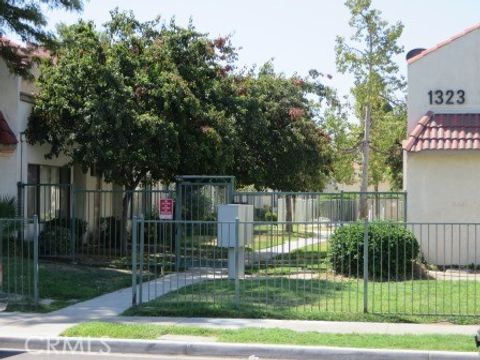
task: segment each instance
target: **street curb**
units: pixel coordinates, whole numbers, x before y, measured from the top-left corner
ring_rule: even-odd
[[[189,342],[158,340],[135,340],[96,338],[39,337],[0,337],[0,348],[33,351],[49,351],[53,353],[61,353],[68,351],[104,353],[176,355],[234,357],[248,357],[252,355],[262,358],[297,359],[315,360],[319,359],[348,360],[353,359],[364,360],[402,359],[409,360],[448,360],[479,359],[480,355],[476,353],[431,351],[369,349],[304,346],[249,344],[242,344],[203,342]]]

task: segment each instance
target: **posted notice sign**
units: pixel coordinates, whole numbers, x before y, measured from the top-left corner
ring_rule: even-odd
[[[172,199],[162,199],[160,200],[159,209],[159,218],[161,219],[168,220],[172,220],[173,218],[173,210],[174,200]]]

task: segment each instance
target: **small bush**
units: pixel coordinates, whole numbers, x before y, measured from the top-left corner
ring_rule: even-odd
[[[368,232],[368,269],[370,277],[378,279],[399,279],[412,276],[414,272],[414,263],[418,256],[419,250],[419,245],[413,233],[401,225],[383,222],[369,223]],[[338,228],[332,236],[329,242],[329,259],[333,268],[337,273],[349,276],[363,276],[364,256],[364,223],[358,223]]]
[[[103,217],[100,219],[98,236],[97,243],[100,247],[115,249],[121,249],[121,238],[122,224],[122,220],[113,216],[109,217]]]
[[[72,229],[72,226],[75,226],[75,235],[78,241],[84,235],[87,230],[88,222],[80,218],[68,219],[64,217],[59,217],[45,222],[45,229],[52,229],[58,227],[60,227],[68,229]]]
[[[64,227],[56,226],[58,227],[46,228],[40,233],[39,238],[39,249],[40,255],[45,256],[70,256],[72,248],[71,247],[71,234],[70,229]]]
[[[5,196],[1,196],[0,199],[0,218],[14,218],[16,215],[16,202],[15,197]]]
[[[278,218],[277,214],[270,211],[269,211],[265,213],[265,221],[275,222],[279,219]]]

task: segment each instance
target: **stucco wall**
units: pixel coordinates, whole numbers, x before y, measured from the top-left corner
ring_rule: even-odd
[[[422,222],[480,222],[480,152],[472,151],[425,151],[418,153],[410,153],[407,166],[408,215],[409,221]]]
[[[429,261],[439,265],[480,264],[480,226],[476,226],[459,225],[451,226],[444,223],[480,223],[480,152],[474,151],[450,151],[425,151],[417,153],[409,153],[407,166],[408,222],[419,224],[411,225],[419,241],[424,255]],[[424,223],[431,223],[440,225],[428,225]],[[472,250],[479,248],[477,252]]]
[[[476,30],[420,58],[408,66],[408,131],[410,132],[421,117],[429,110],[439,113],[452,112],[480,112],[480,60],[480,30]],[[433,90],[455,90],[465,90],[465,104],[457,104],[454,96],[452,105],[445,104],[438,105],[434,103],[430,105],[428,91]]]

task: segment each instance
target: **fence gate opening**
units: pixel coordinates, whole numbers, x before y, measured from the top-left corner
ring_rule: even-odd
[[[199,258],[196,254],[203,248],[216,231],[216,227],[217,211],[218,205],[232,203],[234,199],[235,183],[235,178],[232,176],[193,176],[178,176],[176,179],[176,194],[175,217],[176,222],[175,237],[175,267],[177,271],[183,269],[208,265],[194,260]]]

